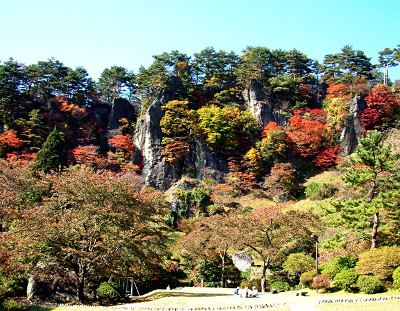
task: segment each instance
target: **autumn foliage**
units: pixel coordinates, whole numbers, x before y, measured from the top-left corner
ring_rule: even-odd
[[[23,145],[23,141],[17,137],[17,132],[14,130],[8,130],[10,131],[5,131],[1,134],[0,135],[0,144],[5,146],[8,147],[17,148],[22,146]]]
[[[377,85],[369,92],[367,98],[366,96],[367,108],[363,112],[361,116],[361,123],[367,130],[384,128],[393,125],[399,112],[399,99],[397,99],[391,91],[389,87],[384,85]]]
[[[339,146],[331,146],[330,148],[324,149],[316,156],[315,165],[318,167],[322,168],[326,168],[334,166],[338,164],[340,159],[339,155],[343,148]]]
[[[120,134],[121,135],[117,135],[110,139],[109,140],[110,145],[111,145],[116,148],[118,153],[121,154],[122,158],[126,160],[130,159],[132,157],[134,150],[134,146],[132,140],[132,136],[128,134],[124,135]]]
[[[341,98],[345,98],[349,99],[351,90],[349,86],[347,84],[341,83],[337,84],[333,83],[331,83],[327,89],[327,95],[325,95],[329,98],[337,97]]]
[[[293,116],[289,120],[289,125],[286,132],[290,143],[294,146],[294,151],[304,157],[315,156],[320,151],[323,146],[331,140],[331,133],[329,125],[327,123],[327,118],[325,110],[305,108],[301,110],[295,110]]]

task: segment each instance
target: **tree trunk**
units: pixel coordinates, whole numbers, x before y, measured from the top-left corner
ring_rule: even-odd
[[[77,298],[79,302],[83,302],[85,299],[84,289],[85,287],[86,266],[83,264],[78,264],[78,270],[76,274],[77,276]]]
[[[221,270],[221,287],[224,288],[225,286],[225,256],[220,256],[221,258],[222,263]]]
[[[377,237],[379,222],[379,214],[378,212],[374,214],[374,218],[373,227],[371,235],[371,249],[373,249],[377,248]]]
[[[262,270],[261,285],[261,289],[262,293],[265,293],[266,291],[266,272],[269,265],[269,259],[264,259],[263,262]]]
[[[84,279],[78,278],[77,285],[77,298],[79,302],[83,302],[84,300],[84,286],[85,284]]]

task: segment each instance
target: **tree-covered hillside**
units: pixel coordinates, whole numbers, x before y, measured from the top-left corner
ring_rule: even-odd
[[[385,49],[380,53],[379,64],[375,64],[361,51],[346,46],[339,52],[327,55],[322,63],[318,63],[299,51],[249,47],[240,55],[208,48],[191,56],[175,51],[154,56],[154,63],[136,73],[117,65],[105,69],[97,82],[90,78],[84,68],[71,69],[54,58],[27,66],[12,59],[0,64],[0,302],[28,288],[28,298],[57,301],[95,299],[98,285],[111,279],[138,284],[141,290],[186,282],[226,286],[255,283],[261,290],[294,288],[301,282],[313,287],[352,290],[365,288],[354,281],[362,275],[373,275],[384,287],[398,283],[392,273],[400,264],[400,259],[393,253],[399,242],[399,157],[400,84],[388,80],[388,70],[400,62],[400,48]],[[391,257],[390,271],[383,275],[368,266],[381,265],[386,255]],[[339,272],[350,270],[355,276],[352,285],[344,285]],[[320,277],[313,286],[313,258],[320,259]],[[336,175],[334,182],[316,179],[325,174]],[[296,268],[295,261],[304,262],[304,268]],[[39,288],[48,288],[49,294],[43,295]],[[154,183],[158,179],[169,179],[166,183]],[[383,257],[376,253],[376,249],[383,251]],[[315,241],[321,250],[316,254]]]

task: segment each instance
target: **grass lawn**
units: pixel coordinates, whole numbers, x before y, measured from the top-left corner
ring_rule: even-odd
[[[396,300],[391,301],[377,302],[344,303],[330,304],[325,304],[317,305],[317,309],[323,311],[340,311],[344,310],[349,311],[378,311],[376,310],[383,311],[396,311],[400,310],[400,301]]]
[[[311,304],[316,305],[317,309],[323,311],[337,311],[341,310],[360,311],[385,310],[389,311],[400,310],[400,300],[395,299],[391,300],[349,303],[332,303],[317,304],[321,300],[331,300],[352,298],[352,299],[368,297],[391,296],[400,296],[400,291],[392,291],[375,295],[355,294],[351,294],[343,292],[329,293],[317,293],[312,290],[308,290],[308,296],[296,296],[294,292],[287,292],[275,294],[268,293],[262,294],[260,298],[236,298],[232,296],[232,289],[210,288],[193,288],[189,287],[181,290],[163,291],[151,296],[147,298],[142,298],[122,306],[120,310],[117,306],[111,307],[82,307],[78,306],[62,307],[31,307],[26,311],[101,311],[122,310],[123,306],[134,307],[137,311],[141,308],[182,308],[205,307],[215,308],[218,307],[230,307],[241,306],[246,309],[252,306],[271,305],[278,305],[275,307],[270,307],[262,309],[268,311],[290,311],[290,304]]]

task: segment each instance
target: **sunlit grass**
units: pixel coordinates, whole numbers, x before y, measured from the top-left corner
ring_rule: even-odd
[[[306,289],[308,295],[304,297],[300,296],[296,296],[294,292],[287,292],[276,294],[265,293],[261,295],[261,298],[253,299],[232,298],[231,293],[232,289],[210,288],[185,288],[181,291],[165,291],[145,299],[139,299],[134,303],[130,303],[126,306],[133,307],[137,310],[141,308],[180,308],[207,307],[211,308],[240,306],[246,308],[253,306],[267,305],[274,304],[283,306],[265,308],[264,310],[277,311],[290,311],[289,304],[315,304],[320,311],[359,310],[365,311],[380,310],[400,310],[400,300],[394,299],[394,300],[348,303],[328,303],[318,304],[322,300],[350,299],[378,297],[391,297],[400,295],[400,291],[390,291],[383,293],[373,295],[357,294],[352,294],[344,292],[326,293],[317,293],[313,290]],[[80,311],[119,310],[118,306],[108,307],[89,307],[75,306],[66,307],[29,307],[28,311]],[[121,305],[121,310],[123,309],[124,305]]]
[[[396,311],[400,310],[400,301],[396,300],[388,300],[390,301],[369,302],[347,303],[326,304],[316,305],[317,309],[323,311],[340,311],[344,310],[349,311],[378,311],[376,310],[383,311]]]

